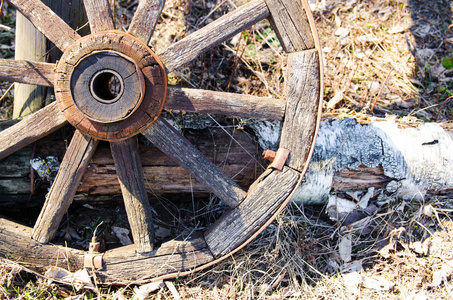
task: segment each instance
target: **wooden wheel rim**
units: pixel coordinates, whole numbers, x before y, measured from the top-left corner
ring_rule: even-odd
[[[233,201],[229,210],[199,238],[186,241],[171,241],[143,256],[137,256],[135,245],[110,250],[102,255],[102,267],[95,271],[100,282],[111,283],[137,283],[180,276],[205,268],[216,263],[237,251],[256,237],[275,217],[289,201],[307,169],[313,150],[321,112],[322,62],[320,49],[313,19],[306,0],[254,0],[201,30],[198,35],[208,33],[219,24],[231,24],[219,38],[227,39],[260,20],[270,17],[284,50],[288,53],[288,73],[287,100],[280,147],[289,150],[289,155],[281,170],[272,165],[263,173],[243,196],[239,193],[237,202]],[[0,218],[0,257],[15,257],[19,261],[29,263],[39,256],[48,265],[57,265],[74,270],[83,268],[86,253],[77,250],[47,245],[31,239],[32,230]],[[131,129],[132,117],[143,111],[141,107],[123,122],[128,135],[121,135],[115,126],[111,131],[83,118],[75,119],[71,124],[95,139],[114,141],[111,151],[121,151],[134,148],[134,140],[129,138],[141,132],[149,139],[158,142],[160,137],[154,130],[154,124],[163,123],[155,116],[155,123],[150,123],[148,119]],[[106,44],[125,35],[132,40],[134,45],[147,46],[140,40],[122,32],[112,30],[112,24],[102,24],[92,18],[99,30],[93,35],[83,38],[63,26],[56,33],[43,29],[46,36],[65,52],[62,61],[67,62],[69,58],[68,49],[95,37],[101,37]],[[55,105],[50,105],[21,124],[3,134],[7,137],[33,120],[57,122],[52,128],[43,130],[43,135],[59,128],[65,123],[66,113],[72,106],[61,100],[57,103],[63,114],[57,113]],[[48,11],[40,1],[10,0],[12,4],[38,26],[46,26],[40,13]],[[186,39],[159,55],[169,71],[181,65],[180,56],[188,51],[180,47],[191,39]],[[146,40],[148,36],[140,26],[140,18],[144,18],[143,24],[154,26],[157,18],[152,21],[142,15],[152,0],[141,1],[136,16],[139,21],[133,20],[129,32]],[[81,162],[81,168],[86,167],[95,148],[94,140],[76,130],[76,141],[84,146],[84,151],[76,161]],[[64,64],[57,64],[55,87],[60,94],[69,92],[66,81],[60,79],[65,72]],[[0,147],[0,159],[25,145],[25,137],[11,146]],[[88,14],[96,14],[96,0],[86,0]],[[208,40],[211,45],[196,48],[195,56],[216,43],[216,38],[211,35]],[[15,246],[25,241],[31,252],[14,256],[21,249]],[[156,72],[155,68],[144,69],[140,67],[146,78],[155,78],[147,75]],[[45,77],[28,81],[49,85]],[[25,82],[10,73],[11,81]],[[80,181],[81,173],[75,169],[76,178],[74,182]],[[12,246],[3,248],[1,241],[7,241]],[[140,65],[142,60],[133,58],[133,54],[127,55]],[[163,1],[157,10],[159,15],[163,5]],[[160,70],[165,70],[162,63],[158,63]],[[67,259],[63,263],[58,259],[63,256]],[[29,12],[38,7],[37,14]],[[52,22],[57,20],[50,13]],[[59,39],[63,31],[65,38]],[[120,47],[114,51],[122,53]],[[166,80],[160,84],[166,87]],[[232,17],[241,19],[231,21]],[[39,270],[44,266],[35,266]],[[191,36],[197,38],[197,33]]]

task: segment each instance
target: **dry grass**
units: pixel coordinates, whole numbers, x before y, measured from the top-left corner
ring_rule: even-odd
[[[343,221],[335,222],[328,220],[319,208],[290,204],[280,216],[253,242],[229,259],[209,269],[173,281],[180,299],[450,299],[453,292],[451,277],[453,270],[453,220],[453,206],[449,200],[438,198],[430,202],[400,201],[377,209],[371,216],[368,222],[359,222],[347,225]],[[97,292],[104,299],[123,299],[134,295],[133,287],[105,287],[77,292],[73,286],[52,283],[12,263],[4,263],[1,272],[1,299],[16,299],[28,294],[31,299],[54,297],[61,298],[79,295],[95,297]],[[347,235],[352,239],[351,261],[343,261],[339,244]],[[165,299],[173,297],[171,291],[165,287],[149,294],[149,299]]]
[[[317,25],[320,30],[326,67],[326,113],[334,115],[349,110],[353,110],[381,116],[385,114],[406,115],[414,115],[425,120],[434,121],[446,121],[452,118],[452,104],[448,101],[444,103],[451,94],[450,80],[451,72],[442,65],[443,60],[451,57],[452,48],[448,38],[448,34],[451,17],[450,1],[434,1],[429,7],[421,1],[410,0],[396,1],[356,1],[352,0],[343,5],[336,1],[326,1],[329,8],[321,13],[314,14],[318,17]]]
[[[181,299],[451,299],[453,292],[451,277],[453,266],[453,229],[451,200],[432,196],[423,202],[398,200],[374,211],[365,222],[350,224],[329,221],[322,207],[306,207],[292,204],[253,242],[229,259],[207,270],[173,281]],[[387,114],[412,115],[428,121],[451,121],[453,113],[451,74],[448,63],[452,55],[452,38],[450,1],[438,0],[426,5],[424,1],[408,0],[362,1],[358,0],[340,1],[318,1],[318,8],[314,13],[320,35],[325,66],[325,117],[359,112],[380,116]],[[170,83],[193,87],[279,98],[284,94],[285,72],[285,56],[268,23],[264,21],[212,50],[170,75]],[[51,283],[10,263],[5,263],[0,270],[0,299],[87,297],[98,297],[108,299],[123,299],[134,296],[133,287],[99,287],[98,291],[75,291],[72,287]],[[151,46],[158,51],[208,23],[240,3],[229,1],[193,1],[188,4],[181,0],[168,0]],[[118,18],[125,15],[129,21],[136,1],[121,1],[118,6]],[[340,246],[347,239],[351,240],[351,261],[345,262],[340,252]],[[150,299],[166,299],[174,296],[168,288],[162,288],[148,295]],[[0,119],[10,115],[11,101],[11,97],[0,102]],[[3,56],[9,56],[13,47],[0,49]],[[429,248],[428,252],[420,251],[418,242]],[[430,207],[434,208],[431,215],[425,209]]]

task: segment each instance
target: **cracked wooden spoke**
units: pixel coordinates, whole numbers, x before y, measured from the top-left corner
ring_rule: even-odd
[[[112,7],[109,0],[83,0],[85,7],[90,26],[91,33],[95,33],[104,31],[113,30],[115,29]]]
[[[189,142],[175,129],[163,119],[159,118],[147,129],[142,133],[145,137],[163,152],[174,159],[200,182],[204,184],[208,189],[225,203],[231,207],[236,207],[247,194],[232,180],[227,176],[214,164],[203,156],[203,154]]]
[[[33,23],[35,27],[49,39],[58,48],[63,52],[81,36],[77,33],[48,7],[38,0],[9,0],[10,3],[15,6],[18,11],[24,15],[27,19]]]
[[[44,137],[62,127],[67,122],[64,116],[58,108],[56,103],[54,102],[35,113],[26,117],[18,123],[0,132],[0,159],[4,158],[10,154]]]
[[[63,217],[73,200],[73,198],[80,183],[82,177],[92,157],[97,146],[98,142],[92,138],[76,130],[74,135],[64,157],[57,175],[48,194],[43,208],[33,229],[32,238],[42,243],[47,243],[53,238]]]
[[[180,110],[197,113],[205,113],[220,114],[230,116],[245,117],[275,120],[282,120],[284,114],[286,102],[282,100],[271,98],[258,97],[256,96],[205,90],[198,89],[184,88],[176,86],[169,86],[167,92],[167,96],[164,108],[171,110]]]
[[[137,253],[146,253],[153,250],[154,236],[154,231],[151,207],[148,200],[144,179],[143,172],[138,150],[138,144],[137,137],[135,136],[127,140],[110,143],[112,153],[123,197],[128,218]]]
[[[46,63],[38,62],[32,62],[24,60],[18,60],[0,59],[0,80],[28,84],[44,86],[53,87],[55,76],[55,64]]]
[[[173,71],[182,65],[190,61],[202,53],[241,32],[256,23],[268,17],[269,13],[267,6],[263,0],[254,0],[241,6],[237,9],[225,15],[195,32],[187,36],[180,41],[172,45],[165,51],[159,54],[159,56],[169,72]]]
[[[136,11],[129,28],[128,33],[136,37],[142,41],[146,44],[148,44],[153,34],[156,25],[165,4],[165,0],[140,0]]]

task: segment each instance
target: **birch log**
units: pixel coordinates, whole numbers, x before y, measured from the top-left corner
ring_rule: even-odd
[[[293,201],[306,203],[323,204],[327,202],[332,195],[338,192],[366,191],[370,188],[374,188],[374,196],[391,196],[410,200],[416,198],[422,198],[428,193],[453,195],[453,126],[444,124],[411,122],[388,120],[376,120],[363,126],[352,119],[322,122],[319,131],[313,157],[303,183],[294,197]]]

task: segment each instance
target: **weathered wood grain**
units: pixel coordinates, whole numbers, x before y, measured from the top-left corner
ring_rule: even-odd
[[[83,0],[73,0],[69,1],[65,0],[40,0],[54,12],[65,22],[81,36],[90,35],[90,28],[91,27],[87,26],[88,21]],[[59,60],[62,54],[61,50],[56,47],[51,46],[48,52],[49,59],[48,62],[55,63]]]
[[[74,135],[64,157],[57,175],[47,197],[43,208],[35,224],[32,235],[32,238],[42,243],[48,243],[53,237],[57,230],[63,216],[66,212],[73,200],[74,195],[80,183],[82,177],[93,155],[98,143],[97,141],[83,134],[77,130]]]
[[[189,240],[174,240],[164,243],[148,255],[144,256],[136,255],[134,245],[126,246],[108,251],[103,255],[103,259],[105,268],[97,271],[97,276],[103,283],[122,283],[137,282],[162,275],[173,274],[177,274],[185,271],[189,271],[200,265],[206,264],[212,261],[213,257],[202,238],[193,238]]]
[[[279,99],[259,97],[255,96],[204,90],[185,88],[174,86],[169,86],[167,92],[167,96],[164,108],[172,110],[180,110],[188,112],[201,113],[208,113],[231,116],[256,118],[274,120],[282,120],[283,118],[286,102]]]
[[[48,7],[38,0],[10,0],[9,2],[16,7],[16,9],[35,25],[37,29],[41,32],[58,48],[63,52],[81,36],[77,33]]]
[[[172,45],[159,55],[166,68],[170,72],[195,58],[200,54],[228,39],[269,16],[269,12],[264,0],[253,0],[248,3],[241,6],[236,10],[225,15],[195,32],[187,36],[180,41]]]
[[[188,198],[193,194],[194,196],[205,197],[209,195],[210,191],[203,183],[192,177],[190,173],[180,166],[144,166],[143,169],[148,191],[153,195],[158,195],[179,196]],[[76,199],[85,200],[95,199],[99,196],[120,194],[121,190],[117,180],[116,174],[112,174],[113,165],[98,165],[90,168],[85,175],[77,192]],[[254,167],[240,164],[229,165],[225,166],[221,169],[226,175],[235,176],[235,182],[240,186],[246,188],[253,182],[254,176]],[[30,183],[29,180],[25,181],[21,178],[5,178],[3,182],[0,182],[0,193],[3,185],[5,189],[5,193],[19,192],[23,193],[28,192]],[[22,188],[18,191],[13,185],[18,185]]]
[[[206,158],[221,168],[224,173],[243,188],[247,188],[257,177],[263,170],[254,159],[256,159],[265,166],[266,162],[261,160],[261,151],[253,137],[242,130],[229,130],[227,134],[222,130],[186,130],[184,136],[195,145]],[[195,196],[205,197],[209,195],[209,190],[176,162],[156,148],[140,144],[140,154],[148,191],[154,195],[170,194],[188,198],[193,192]],[[81,184],[78,188],[75,199],[95,200],[104,195],[120,195],[121,191],[108,143],[101,143],[94,154],[91,164],[83,176]],[[25,194],[23,202],[17,202],[18,206],[28,202],[30,187],[30,166],[29,162],[33,149],[26,147],[0,161],[0,195]],[[64,157],[66,144],[64,140],[72,128],[67,125],[67,130],[63,129],[40,140],[35,143],[34,157],[56,156],[60,158]],[[17,121],[1,121],[0,130],[7,128],[17,123]],[[46,193],[47,184],[34,186],[37,193]],[[229,135],[233,136],[236,142],[232,142]]]
[[[271,21],[279,39],[285,51],[289,53],[296,52],[309,49],[313,49],[315,47],[315,43],[311,27],[308,18],[312,18],[311,13],[304,8],[303,1],[307,0],[265,0],[271,15]]]
[[[320,64],[317,50],[308,50],[289,54],[288,59],[287,103],[280,144],[280,148],[289,149],[290,153],[287,161],[287,165],[297,170],[302,171],[307,163],[311,148],[314,147],[314,142],[318,119],[318,110],[320,106]]]
[[[0,159],[1,159],[16,151],[53,132],[65,125],[67,121],[64,116],[59,110],[56,103],[53,103],[33,114],[26,117],[18,123],[0,132]]]
[[[147,255],[137,255],[135,245],[126,246],[107,251],[103,256],[103,268],[96,271],[98,283],[113,283],[128,284],[132,282],[139,283],[161,275],[174,274],[192,270],[196,267],[211,262],[213,257],[202,238],[193,238],[189,240],[173,240],[165,243]],[[31,228],[0,218],[0,258],[4,258],[28,267],[33,270],[43,272],[47,270],[49,266],[56,266],[74,272],[83,268],[83,259],[85,252],[66,247],[42,244],[30,238]]]
[[[54,64],[39,62],[33,62],[25,60],[18,60],[0,59],[0,80],[5,81],[15,82],[33,85],[38,85],[43,86],[52,87],[55,79]]]
[[[83,251],[73,249],[65,247],[53,245],[44,245],[30,238],[32,230],[31,228],[15,223],[0,217],[0,258],[4,258],[15,262],[25,266],[30,266],[32,269],[43,272],[47,270],[49,266],[55,266],[67,269],[73,272],[83,268]]]
[[[124,202],[137,253],[146,253],[153,250],[154,236],[154,228],[151,207],[149,203],[143,173],[142,164],[140,160],[137,137],[136,136],[127,140],[119,142],[111,142],[110,145],[115,165],[118,178],[120,184]]]
[[[375,189],[384,190],[386,186],[392,179],[384,174],[383,166],[375,167],[366,167],[362,165],[355,170],[345,169],[333,174],[332,189],[336,191],[366,190],[370,187],[374,187]]]
[[[206,185],[208,189],[222,200],[223,202],[231,207],[237,206],[245,196],[245,192],[232,180],[228,177],[215,165],[204,157],[202,153],[189,142],[169,124],[164,119],[160,118],[142,133],[146,138],[163,152],[173,158],[199,181]]]
[[[25,60],[37,62],[45,62],[47,57],[47,38],[37,30],[32,23],[28,20],[19,12],[16,14],[15,51],[15,60]],[[16,83],[14,87],[14,95],[13,118],[17,118],[25,116],[35,112],[42,108],[42,104],[45,100],[46,88],[41,86],[25,84],[20,84]],[[35,77],[38,75],[30,73],[26,74],[22,74],[26,78]],[[8,71],[7,67],[4,71]]]
[[[91,33],[101,32],[103,31],[114,30],[115,26],[113,17],[113,13],[110,1],[108,0],[83,0],[84,2],[85,8],[90,25]]]
[[[60,109],[73,126],[100,140],[117,141],[124,140],[139,133],[147,128],[159,115],[163,109],[167,86],[167,79],[165,69],[159,58],[143,42],[131,35],[118,31],[108,31],[103,33],[92,34],[84,37],[70,47],[63,55],[56,69],[57,79],[55,86],[55,96]],[[109,50],[128,57],[136,63],[144,77],[145,89],[145,95],[141,97],[142,101],[139,107],[129,115],[126,119],[110,123],[101,123],[90,119],[77,108],[71,93],[71,75],[80,60],[88,55],[96,55],[96,50],[103,52]],[[124,92],[133,94],[139,91],[124,86]]]
[[[94,53],[86,55],[74,68],[70,77],[70,88],[72,99],[75,105],[80,112],[89,119],[99,123],[113,123],[127,119],[130,116],[136,111],[142,102],[145,92],[145,81],[142,73],[135,62],[130,59],[126,56],[113,51],[98,51]]]
[[[300,173],[286,167],[280,172],[274,171],[265,173],[258,179],[254,188],[242,202],[239,206],[227,212],[214,224],[209,228],[205,234],[205,239],[208,246],[215,257],[220,257],[235,249],[262,230],[265,223],[270,221],[271,217],[276,213],[281,206],[287,199],[296,186],[300,177]]]
[[[0,195],[13,195],[24,194],[29,195],[30,191],[30,180],[29,176],[30,172],[30,159],[32,155],[32,147],[26,147],[12,154],[0,161]]]
[[[153,34],[156,25],[165,4],[165,0],[140,0],[136,11],[129,27],[128,33],[136,37],[142,41],[146,44],[148,44]]]

